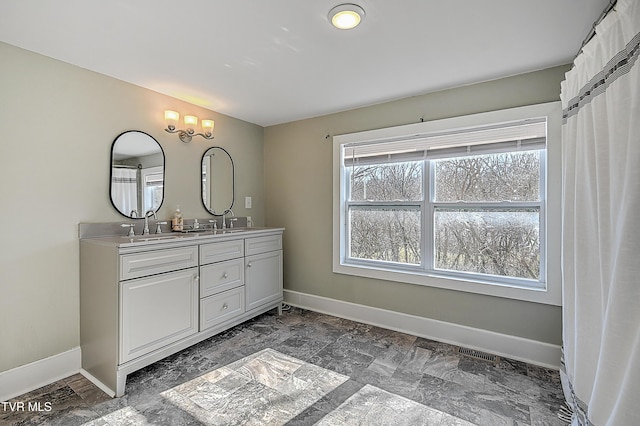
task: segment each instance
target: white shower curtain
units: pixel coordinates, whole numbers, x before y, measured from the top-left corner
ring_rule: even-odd
[[[111,200],[118,208],[122,212],[128,214],[134,210],[138,211],[137,200],[137,169],[112,167]]]
[[[640,62],[640,0],[619,0],[614,8],[596,28],[596,34],[579,55],[562,85],[563,129],[563,364],[561,375],[567,401],[573,410],[572,425],[640,425]]]

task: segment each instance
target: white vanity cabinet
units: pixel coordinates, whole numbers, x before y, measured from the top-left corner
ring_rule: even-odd
[[[130,239],[122,237],[106,237],[84,238],[80,239],[80,329],[82,373],[108,393],[117,396],[123,396],[127,374],[132,372],[274,308],[281,310],[282,296],[282,229],[261,228],[220,234],[180,235],[166,238]]]
[[[245,239],[245,258],[246,272],[245,276],[246,298],[246,307],[247,311],[252,310],[281,299],[283,292],[282,239],[281,235],[272,235]]]

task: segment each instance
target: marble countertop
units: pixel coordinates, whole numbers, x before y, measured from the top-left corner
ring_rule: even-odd
[[[126,235],[104,236],[100,236],[81,238],[82,241],[103,245],[109,245],[121,248],[146,246],[149,245],[162,245],[180,242],[198,243],[203,242],[210,242],[240,238],[262,236],[284,231],[284,228],[271,227],[253,227],[251,228],[228,228],[224,230],[207,230],[187,232],[169,232],[160,234],[138,235],[131,237]]]

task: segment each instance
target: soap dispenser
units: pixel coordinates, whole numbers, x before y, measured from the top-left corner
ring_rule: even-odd
[[[174,214],[172,221],[172,230],[175,231],[181,232],[183,229],[183,217],[179,205],[177,205],[177,208]]]

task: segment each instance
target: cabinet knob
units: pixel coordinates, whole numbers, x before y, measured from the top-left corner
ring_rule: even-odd
[[[228,304],[226,303],[224,303],[222,308],[223,310],[227,310],[228,308]]]
[[[228,278],[228,274],[226,272],[223,274],[223,278],[226,279]]]
[[[250,261],[247,265],[247,267],[251,267],[252,265],[252,264]]]

